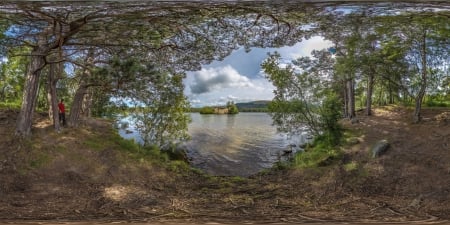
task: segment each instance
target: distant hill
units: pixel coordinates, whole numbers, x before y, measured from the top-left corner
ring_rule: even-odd
[[[242,112],[264,112],[268,111],[268,104],[271,102],[266,100],[261,100],[259,101],[255,101],[243,103],[236,103],[236,105],[239,111]]]

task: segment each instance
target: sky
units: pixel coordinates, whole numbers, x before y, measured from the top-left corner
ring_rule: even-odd
[[[311,50],[327,48],[331,46],[331,42],[323,39],[322,37],[316,36],[298,43],[294,45],[280,48],[253,48],[247,54],[243,48],[236,50],[222,61],[215,61],[207,65],[203,65],[201,71],[193,71],[187,72],[187,76],[184,81],[185,89],[185,94],[188,98],[192,107],[198,107],[224,105],[229,101],[234,101],[235,103],[262,100],[272,100],[274,87],[265,77],[260,65],[267,57],[267,53],[276,51],[280,53],[283,61],[290,61],[302,56],[310,56]]]

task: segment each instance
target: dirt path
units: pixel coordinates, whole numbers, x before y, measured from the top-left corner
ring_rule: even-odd
[[[190,223],[174,222],[170,223],[150,222],[149,223],[143,222],[135,222],[131,223],[126,221],[104,222],[94,222],[90,221],[82,222],[39,222],[40,221],[32,222],[15,222],[9,221],[11,222],[0,222],[0,225],[6,225],[10,224],[17,225],[101,225],[110,224],[133,225],[203,225],[201,224],[208,225],[225,225],[231,223],[218,223],[214,222],[196,223]],[[412,225],[410,224],[417,225],[446,225],[450,224],[450,222],[444,221],[439,222],[416,222],[394,223],[385,222],[371,223],[364,223],[342,222],[316,223],[314,225],[371,225],[377,224],[390,225]],[[263,223],[253,222],[237,223],[233,222],[232,225],[272,225],[270,224],[277,225],[291,225],[291,223]],[[312,224],[310,223],[303,223],[306,224]]]

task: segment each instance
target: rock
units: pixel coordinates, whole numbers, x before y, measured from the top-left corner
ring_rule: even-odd
[[[355,137],[352,137],[347,140],[347,141],[349,145],[355,145],[359,143],[359,139]]]
[[[434,119],[435,120],[439,123],[441,124],[445,124],[445,125],[449,123],[450,121],[450,112],[445,112],[441,113],[435,116]]]
[[[351,120],[351,124],[354,124],[359,123],[359,120],[356,118],[352,118]]]
[[[125,132],[126,134],[130,134],[134,132],[132,131],[127,129]]]
[[[380,156],[386,152],[390,145],[387,140],[380,140],[382,141],[378,141],[372,149],[372,157],[375,158]]]
[[[293,153],[293,150],[291,149],[284,149],[283,152],[283,156],[288,155]]]

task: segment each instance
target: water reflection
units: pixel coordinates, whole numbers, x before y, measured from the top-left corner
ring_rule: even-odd
[[[272,119],[267,113],[240,113],[236,115],[203,115],[196,113],[191,114],[192,121],[189,125],[188,131],[191,136],[191,140],[182,146],[187,150],[192,166],[200,169],[212,175],[227,176],[247,176],[252,175],[266,168],[272,167],[275,162],[288,159],[289,155],[286,155],[285,152],[292,149],[294,153],[302,150],[299,146],[307,142],[309,136],[305,131],[289,137],[285,134],[277,132],[276,128],[272,124]],[[118,124],[119,133],[123,138],[132,139],[139,143],[143,143],[141,138],[130,118],[122,119]],[[121,124],[127,124],[123,127]]]
[[[193,122],[189,125],[189,132],[193,139],[185,145],[188,150],[193,166],[200,168],[210,174],[215,175],[233,175],[246,176],[254,174],[265,168],[271,167],[281,156],[288,147],[293,141],[297,147],[300,141],[304,141],[304,138],[292,139],[288,140],[286,135],[278,133],[272,124],[272,120],[270,116],[264,113],[241,113],[237,115],[211,115],[191,114]]]

